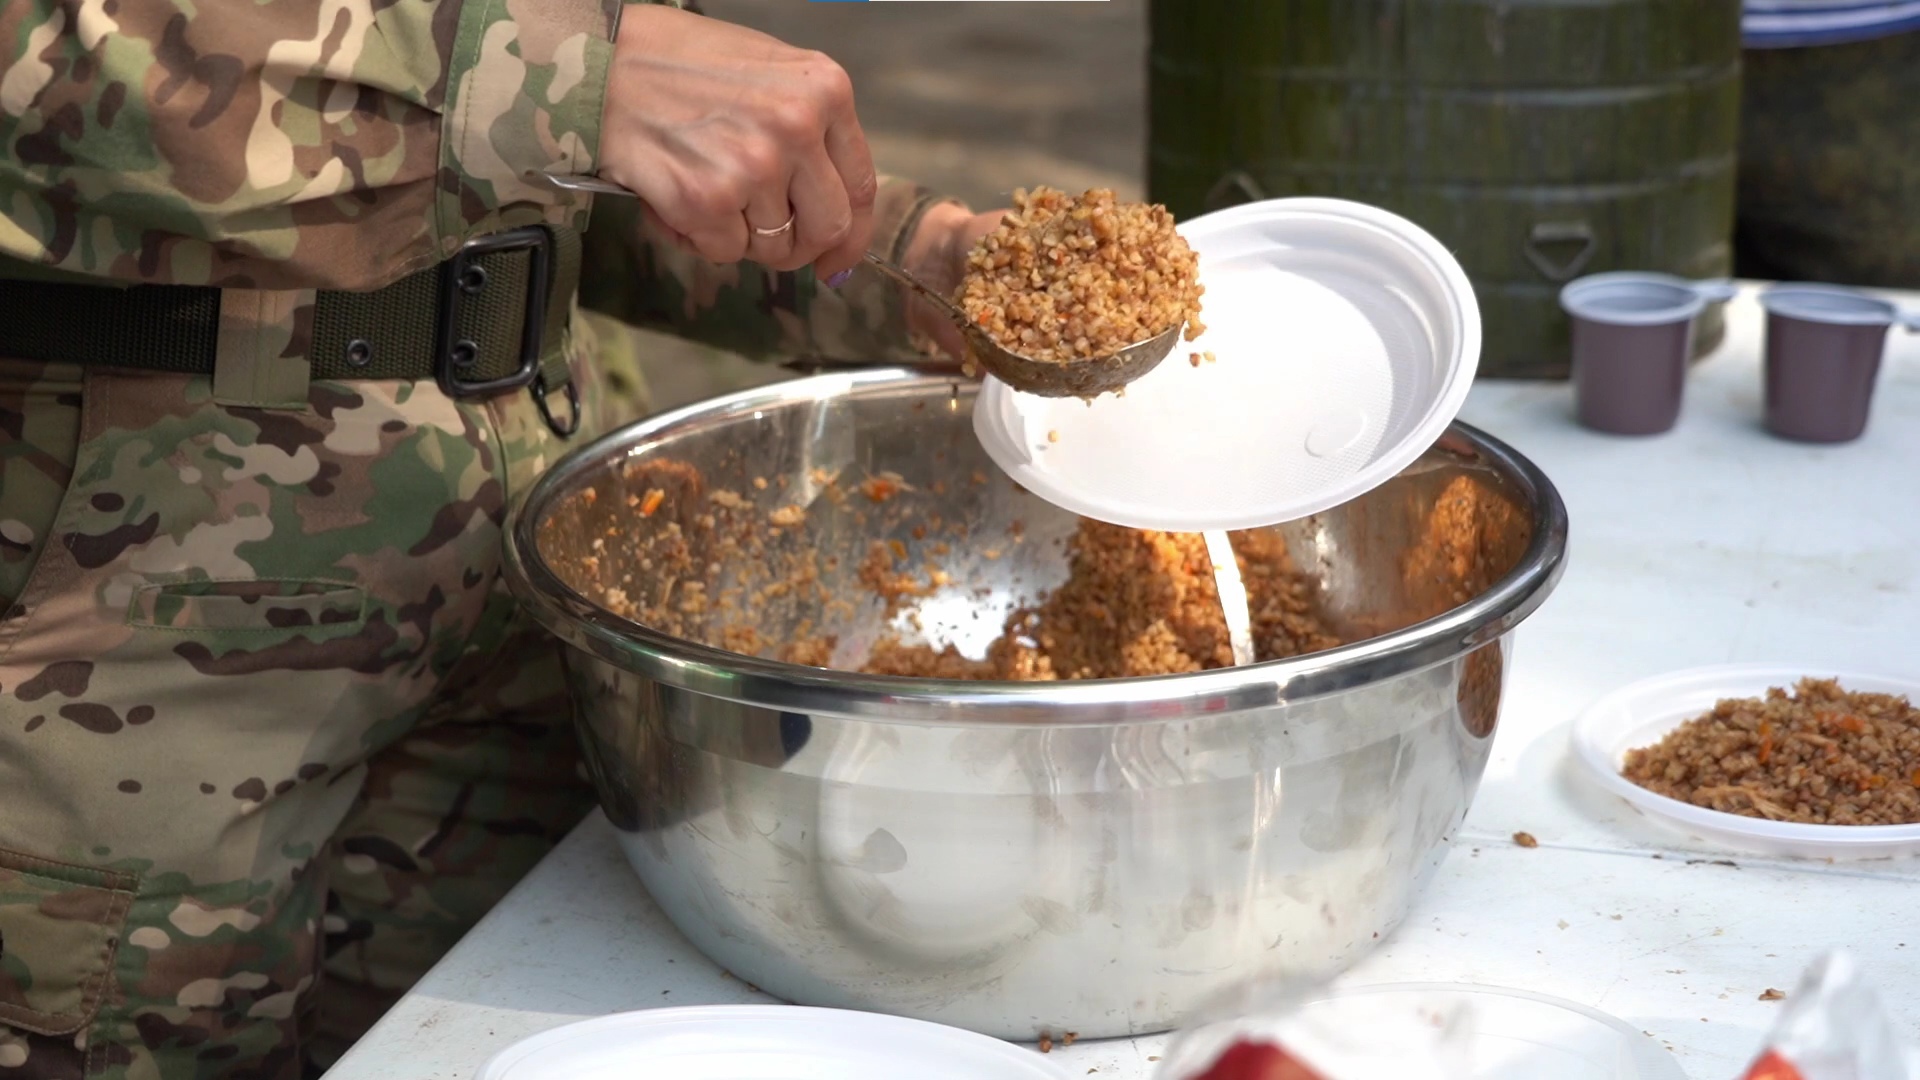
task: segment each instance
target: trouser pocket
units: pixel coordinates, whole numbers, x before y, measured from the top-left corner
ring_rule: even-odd
[[[138,883],[134,874],[77,866],[0,849],[0,1023],[34,1034],[53,1036],[75,1035],[93,1021],[111,984],[114,960]],[[0,1044],[0,1067],[7,1067],[9,1055],[24,1057],[24,1048]]]

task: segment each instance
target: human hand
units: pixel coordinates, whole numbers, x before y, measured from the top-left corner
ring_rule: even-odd
[[[980,239],[997,228],[1009,209],[977,213],[954,203],[941,203],[928,208],[922,216],[902,256],[903,268],[941,294],[953,297],[965,275],[968,255]],[[964,337],[948,315],[916,295],[909,294],[908,330],[931,339],[956,362],[965,359]]]
[[[868,144],[855,114],[851,82],[842,68],[820,53],[794,48],[764,34],[662,5],[629,5],[623,15],[615,46],[603,118],[600,174],[638,193],[648,217],[678,244],[716,264],[747,259],[784,272],[811,265],[826,278],[855,266],[871,241],[876,178]]]

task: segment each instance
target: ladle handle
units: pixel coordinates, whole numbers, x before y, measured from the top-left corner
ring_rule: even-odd
[[[559,189],[637,198],[637,193],[622,185],[594,176],[552,174],[536,169],[529,169],[523,175],[528,181]]]
[[[870,252],[863,255],[865,261],[884,274],[935,304],[950,317],[964,326],[966,321],[964,315],[951,299],[941,294],[902,268]]]

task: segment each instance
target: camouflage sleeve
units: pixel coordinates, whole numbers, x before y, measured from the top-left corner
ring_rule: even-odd
[[[598,201],[584,247],[580,299],[584,306],[634,326],[664,330],[757,359],[775,361],[802,358],[873,363],[904,363],[925,359],[933,346],[913,341],[907,323],[907,297],[902,289],[867,267],[859,267],[840,289],[826,288],[808,271],[778,274],[753,264],[715,265],[677,248],[647,226],[635,199],[605,199]],[[926,208],[946,200],[911,182],[883,176],[876,200],[873,251],[890,254],[898,262]]]
[[[519,178],[529,168],[584,174],[594,169],[607,71],[621,0],[5,0],[0,3],[0,255],[46,268],[125,280],[271,289],[374,287],[443,258],[471,234],[538,222],[583,225],[586,201],[531,187]]]

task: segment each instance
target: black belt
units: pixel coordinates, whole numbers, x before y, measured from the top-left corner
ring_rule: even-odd
[[[433,380],[452,398],[477,398],[529,387],[549,427],[564,437],[577,430],[580,416],[579,392],[569,379],[563,347],[565,325],[579,277],[581,239],[573,230],[533,226],[475,238],[448,260],[372,291],[317,291],[309,352],[310,377],[317,380]],[[5,278],[0,269],[0,357],[200,375],[213,375],[222,289],[210,287],[162,285],[108,286]],[[571,415],[563,422],[553,415],[546,398],[564,389]]]

